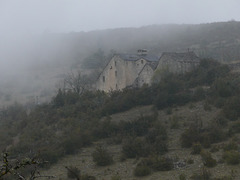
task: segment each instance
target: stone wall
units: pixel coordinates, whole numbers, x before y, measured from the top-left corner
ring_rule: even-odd
[[[113,57],[100,75],[97,82],[96,88],[107,92],[114,90],[122,89],[129,86],[133,85],[133,84],[139,73],[143,68],[147,62],[143,59],[139,59],[138,61],[126,61],[122,59],[118,56],[117,55]]]
[[[152,76],[153,78],[154,71],[150,65],[146,64],[145,66],[140,73],[134,85],[138,87],[140,87],[144,85],[145,84],[151,84]]]
[[[183,73],[188,72],[192,70],[197,66],[199,65],[199,61],[178,61],[170,59],[167,57],[162,57],[159,62],[157,69],[167,68],[170,72],[177,73]]]

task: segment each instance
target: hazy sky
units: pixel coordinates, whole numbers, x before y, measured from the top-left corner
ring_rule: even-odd
[[[240,0],[0,0],[0,33],[13,33],[45,32],[60,32],[83,31],[121,27],[137,27],[146,25],[157,24],[177,23],[180,24],[216,22],[217,21],[227,21],[233,19],[240,21]]]

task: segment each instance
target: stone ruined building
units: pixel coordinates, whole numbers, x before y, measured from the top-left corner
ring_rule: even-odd
[[[118,54],[113,56],[113,57],[106,66],[98,78],[96,85],[96,89],[102,90],[108,92],[114,90],[120,90],[129,87],[140,87],[144,84],[151,84],[152,77],[157,69],[167,68],[170,72],[177,73],[183,73],[191,70],[199,64],[199,60],[197,56],[193,52],[179,53],[163,53],[160,58],[156,56],[147,54],[147,50],[138,50],[138,54],[131,55],[127,54]]]
[[[159,60],[158,64],[157,69],[166,69],[170,72],[177,73],[183,73],[188,72],[192,70],[197,66],[199,65],[200,61],[199,59],[194,52],[190,51],[188,52],[179,53],[171,52],[167,52],[163,53]]]

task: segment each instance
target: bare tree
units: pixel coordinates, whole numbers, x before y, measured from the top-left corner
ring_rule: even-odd
[[[47,179],[55,178],[55,176],[43,175],[42,176],[38,170],[39,165],[45,163],[36,158],[25,158],[21,160],[10,160],[9,158],[9,154],[7,153],[3,153],[2,156],[2,160],[0,163],[0,179],[4,179],[2,178],[9,175],[15,177],[20,180],[32,180],[40,178],[49,178]],[[33,168],[32,169],[30,172],[30,176],[29,174],[28,177],[25,177],[20,171],[28,166]]]
[[[81,94],[86,91],[86,90],[90,88],[91,84],[91,79],[86,75],[81,75],[83,74],[79,71],[75,73],[72,71],[66,75],[64,81],[64,91],[72,91],[76,93]]]

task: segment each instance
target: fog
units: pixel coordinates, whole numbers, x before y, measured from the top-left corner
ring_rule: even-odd
[[[99,43],[92,45],[89,41],[90,37],[98,36],[93,33],[97,30],[111,29],[129,27],[139,27],[157,24],[196,24],[234,20],[239,21],[240,17],[239,9],[240,5],[240,0],[204,0],[200,1],[184,0],[98,0],[90,0],[86,1],[80,0],[0,0],[0,94],[13,93],[27,94],[29,96],[39,96],[39,94],[54,89],[57,80],[52,80],[57,76],[65,73],[70,70],[74,61],[80,61],[95,49],[104,48],[100,37],[97,41]],[[88,39],[84,39],[86,32],[92,32]],[[20,100],[12,95],[12,101],[18,101]],[[32,93],[30,94],[26,93],[26,89]],[[77,32],[81,32],[80,34],[76,35]],[[85,42],[85,46],[81,45]],[[81,47],[81,50],[77,49]]]
[[[178,23],[194,24],[218,21],[226,21],[231,19],[240,20],[240,14],[238,10],[240,3],[238,0],[204,0],[200,1],[182,0],[113,0],[89,0],[87,1],[79,0],[0,0],[0,14],[1,32],[14,33],[18,32],[19,33],[53,32],[57,32],[86,31],[102,29],[122,27],[137,27],[145,25],[155,24]]]

